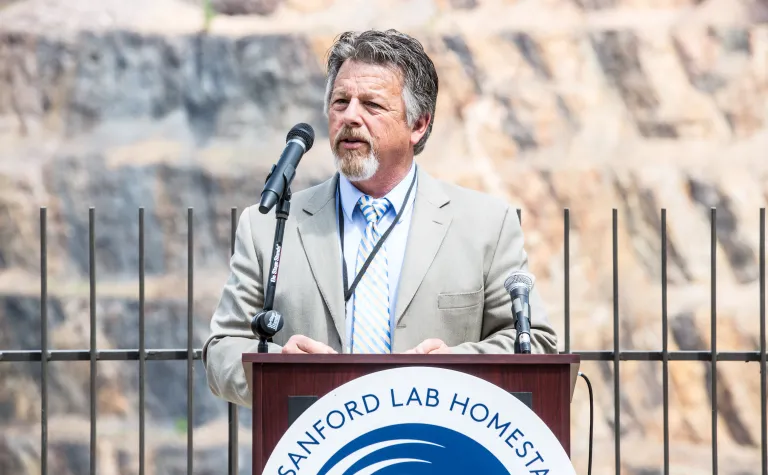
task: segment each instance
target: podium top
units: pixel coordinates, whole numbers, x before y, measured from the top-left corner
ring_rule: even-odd
[[[245,363],[265,364],[335,364],[412,365],[429,364],[452,365],[563,365],[580,363],[580,355],[572,354],[466,354],[456,355],[452,354],[442,355],[389,354],[385,355],[367,354],[291,354],[269,353],[244,353],[241,360]]]

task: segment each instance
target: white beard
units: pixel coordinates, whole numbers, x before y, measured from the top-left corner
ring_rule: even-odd
[[[336,168],[339,172],[352,182],[363,181],[367,180],[373,177],[378,170],[379,162],[372,150],[364,157],[350,157],[346,159],[341,158],[338,154],[334,152],[334,156]]]

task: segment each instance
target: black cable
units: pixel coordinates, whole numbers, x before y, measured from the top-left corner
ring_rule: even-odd
[[[593,410],[593,391],[591,383],[586,375],[580,371],[577,376],[581,376],[585,380],[588,388],[589,396],[589,412],[590,416],[589,435],[589,441],[588,464],[588,475],[591,475],[592,461],[593,432],[594,411]]]

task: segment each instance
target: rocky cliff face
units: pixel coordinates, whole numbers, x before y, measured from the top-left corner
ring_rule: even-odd
[[[440,98],[433,135],[419,162],[433,175],[506,198],[521,208],[532,267],[557,329],[563,334],[563,209],[570,209],[572,349],[612,349],[612,208],[618,215],[620,348],[657,351],[661,346],[660,236],[662,207],[668,211],[670,349],[707,350],[710,344],[710,208],[717,207],[718,350],[749,351],[759,348],[759,209],[768,203],[768,29],[765,2],[741,0],[366,1],[214,2],[221,13],[249,12],[246,16],[215,15],[206,28],[201,8],[193,1],[0,0],[0,349],[39,349],[39,207],[48,207],[49,337],[53,349],[81,349],[89,346],[88,207],[95,207],[98,343],[103,348],[138,347],[138,207],[146,211],[147,345],[155,349],[186,347],[187,207],[194,209],[194,340],[200,346],[227,270],[231,207],[241,209],[256,201],[268,168],[276,159],[290,127],[300,121],[312,123],[319,137],[304,160],[295,190],[323,180],[333,172],[322,111],[323,57],[334,36],[344,29],[396,27],[420,37],[440,70]],[[759,369],[755,363],[720,363],[716,376],[704,362],[673,362],[670,375],[672,473],[710,474],[710,378],[718,378],[720,474],[759,473],[760,409]],[[661,364],[622,363],[620,428],[613,421],[613,365],[587,362],[581,366],[596,386],[595,473],[612,473],[614,430],[621,430],[623,474],[659,474],[662,461]],[[99,474],[136,473],[138,439],[138,371],[135,362],[98,363]],[[39,470],[40,369],[34,363],[0,363],[0,472],[27,475]],[[156,361],[147,364],[148,460],[153,474],[183,473],[185,465],[186,363]],[[51,465],[59,474],[88,472],[89,366],[83,363],[51,363],[50,402]],[[226,405],[209,395],[201,365],[195,365],[195,473],[221,473],[226,460]],[[573,459],[579,472],[586,466],[587,392],[580,381],[573,402]],[[249,413],[242,412],[241,456],[247,461]]]

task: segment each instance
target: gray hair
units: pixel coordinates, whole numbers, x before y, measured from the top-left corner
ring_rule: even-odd
[[[339,70],[344,62],[349,59],[370,63],[397,67],[404,81],[403,96],[406,112],[406,118],[409,126],[413,126],[417,119],[429,114],[431,118],[424,135],[414,147],[414,153],[418,154],[422,151],[431,132],[434,119],[438,89],[438,77],[433,63],[424,50],[420,42],[414,38],[391,29],[385,31],[345,32],[338,37],[329,52],[327,62],[327,79],[324,106],[326,114],[328,113],[333,85]]]

